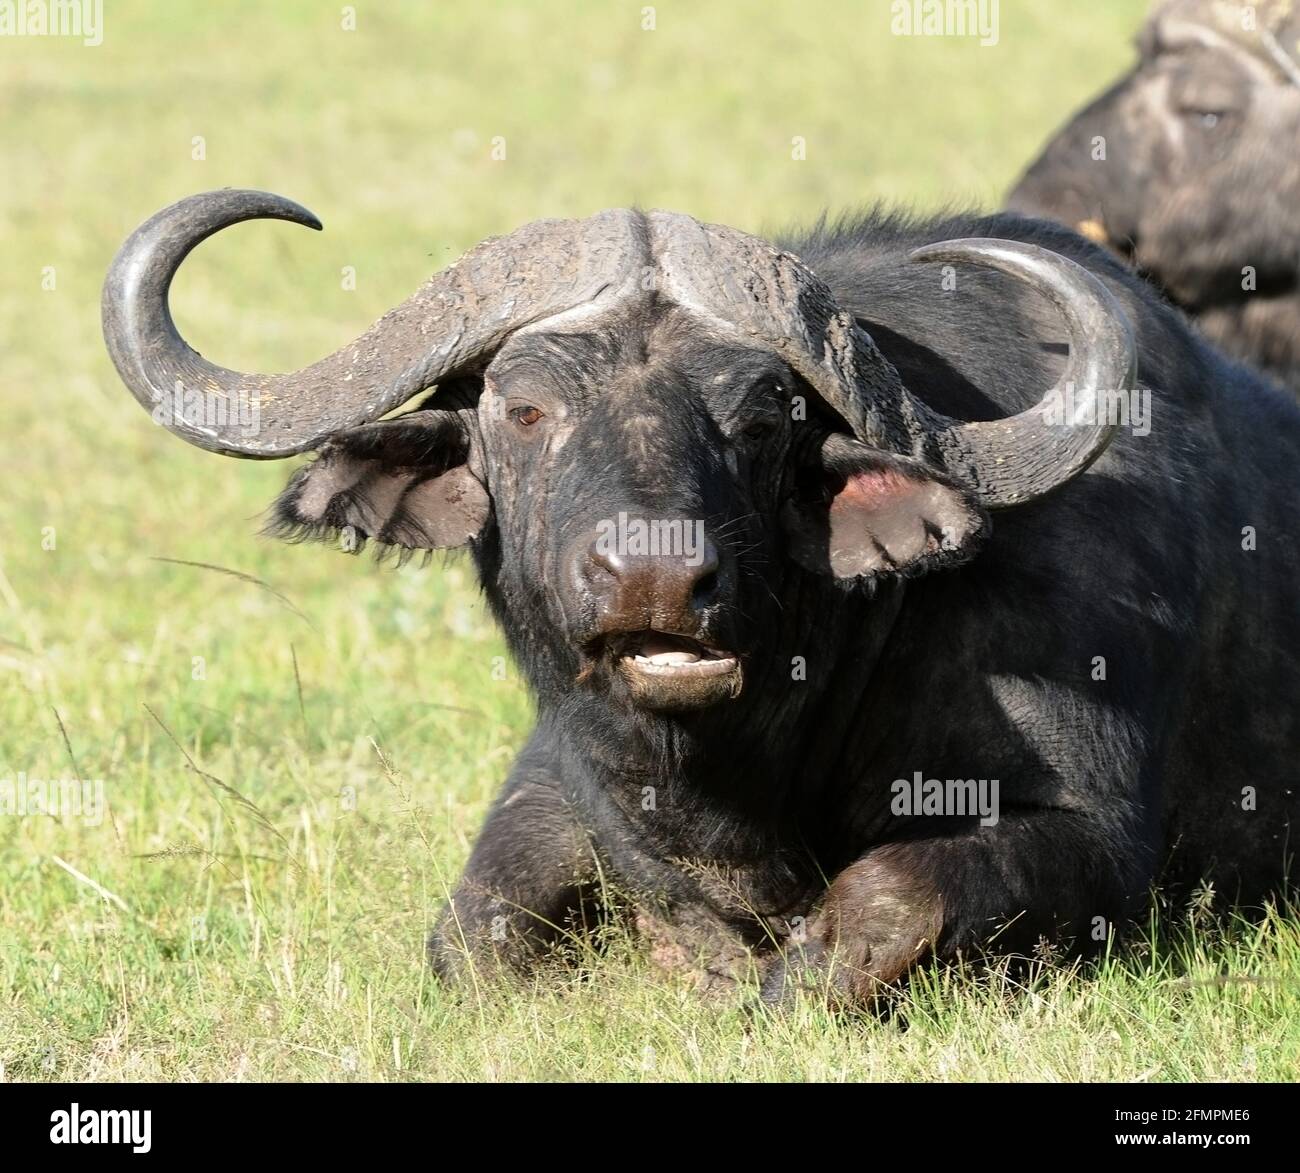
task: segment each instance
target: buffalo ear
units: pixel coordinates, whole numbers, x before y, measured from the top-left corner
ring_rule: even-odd
[[[400,417],[343,431],[330,438],[313,462],[296,472],[274,505],[268,532],[291,541],[339,538],[345,549],[358,551],[367,540],[407,550],[450,549],[468,544],[478,536],[490,515],[491,501],[486,489],[467,467],[469,444],[467,427],[453,410],[417,410]]]
[[[880,452],[839,434],[827,437],[811,468],[800,470],[801,482],[782,512],[790,555],[805,568],[839,578],[910,576],[968,560],[980,547],[989,530],[988,514],[971,492],[916,460]]]

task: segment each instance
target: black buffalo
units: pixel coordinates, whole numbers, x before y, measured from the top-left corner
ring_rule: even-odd
[[[540,221],[480,245],[339,352],[293,375],[248,375],[209,364],[179,338],[166,307],[170,279],[192,246],[225,225],[262,216],[319,226],[302,207],[268,193],[227,191],[191,197],[152,217],[123,246],[105,284],[104,330],[117,369],[135,396],[177,435],[212,452],[265,459],[315,450],[276,504],[274,528],[287,537],[339,535],[409,550],[470,546],[486,594],[536,698],[538,721],[491,812],[429,948],[438,973],[454,978],[467,965],[527,972],[608,883],[718,955],[752,957],[773,1000],[805,981],[864,999],[921,960],[994,949],[1027,955],[1047,939],[1087,952],[1140,908],[1154,882],[1178,889],[1208,881],[1223,900],[1257,904],[1286,877],[1299,789],[1300,615],[1296,532],[1300,409],[1255,374],[1223,358],[1115,258],[1061,227],[1009,214],[914,221],[875,213],[822,226],[782,248],[677,214],[610,211],[579,221]],[[380,419],[433,387],[413,412]]]
[[[1241,4],[1212,0],[1174,0],[1158,5],[1139,36],[1139,60],[1129,73],[1074,117],[1045,148],[1007,199],[1011,209],[1060,220],[1123,254],[1197,320],[1202,331],[1228,353],[1254,364],[1300,393],[1300,7],[1291,0]]]

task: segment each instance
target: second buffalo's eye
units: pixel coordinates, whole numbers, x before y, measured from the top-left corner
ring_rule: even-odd
[[[768,416],[754,416],[744,422],[738,430],[741,437],[752,443],[758,443],[770,436],[777,426],[776,421]]]
[[[522,426],[527,427],[534,425],[543,418],[544,414],[540,409],[531,404],[512,408],[509,414],[514,421]]]

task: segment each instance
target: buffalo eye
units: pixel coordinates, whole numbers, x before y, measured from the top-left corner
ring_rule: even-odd
[[[509,415],[519,426],[530,427],[538,422],[544,417],[544,413],[534,405],[523,405],[510,410]]]
[[[751,415],[739,421],[735,431],[737,437],[749,443],[758,443],[767,439],[779,427],[779,420],[770,414],[766,413]]]
[[[1204,102],[1189,102],[1180,108],[1179,115],[1188,123],[1197,129],[1204,131],[1211,131],[1223,127],[1233,111],[1230,107]]]

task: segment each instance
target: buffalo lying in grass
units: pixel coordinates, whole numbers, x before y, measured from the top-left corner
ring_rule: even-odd
[[[1009,208],[1063,221],[1126,256],[1197,320],[1204,333],[1230,354],[1256,366],[1300,393],[1300,6],[1285,0],[1246,5],[1210,0],[1175,0],[1159,5],[1139,36],[1140,59],[1129,73],[1073,118],[1051,141],[1008,197]]]
[[[178,436],[209,451],[259,459],[316,451],[276,503],[274,528],[287,537],[338,536],[414,551],[469,546],[485,592],[537,701],[538,721],[498,797],[429,948],[438,973],[453,979],[467,965],[528,973],[604,878],[631,892],[655,916],[757,959],[774,1001],[805,981],[862,1000],[927,956],[1035,949],[1044,938],[1088,951],[1141,906],[1151,884],[1213,883],[1222,896],[1253,904],[1275,892],[1286,873],[1297,790],[1300,615],[1295,521],[1300,410],[1256,375],[1224,359],[1116,259],[1063,228],[1009,214],[911,221],[874,214],[822,227],[783,248],[678,214],[608,211],[581,221],[541,221],[481,244],[336,354],[292,375],[247,375],[208,363],[181,340],[166,308],[170,280],[192,246],[225,226],[263,216],[319,227],[304,208],[269,193],[222,191],[188,198],[150,218],[123,246],[104,288],[105,337],[119,373],[137,398]],[[1148,396],[1141,427],[1106,418]],[[410,413],[381,419],[431,389]]]

